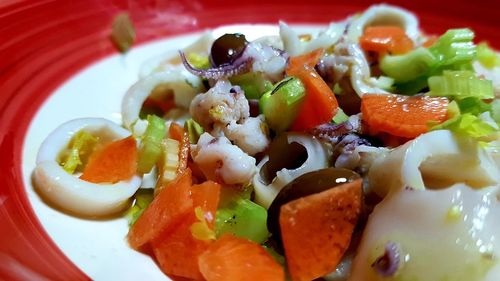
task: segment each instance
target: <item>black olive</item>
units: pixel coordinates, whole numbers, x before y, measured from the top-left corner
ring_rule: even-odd
[[[324,191],[360,178],[360,175],[351,170],[340,168],[327,168],[310,172],[302,175],[283,187],[268,209],[267,228],[272,234],[273,239],[277,241],[278,245],[282,246],[279,219],[281,206],[291,201],[310,195]]]
[[[273,140],[269,148],[269,159],[263,166],[260,171],[260,175],[266,184],[270,184],[275,177],[277,172],[283,169],[294,169],[298,168],[307,160],[308,156],[306,148],[297,142],[293,142],[289,143],[288,136],[287,134],[282,134]]]
[[[239,57],[244,50],[248,42],[243,34],[236,33],[234,34],[225,34],[220,37],[214,41],[211,48],[210,57],[212,63],[214,67],[217,67],[226,64],[231,64],[235,59]]]

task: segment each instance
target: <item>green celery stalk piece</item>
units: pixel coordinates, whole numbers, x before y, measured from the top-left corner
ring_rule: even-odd
[[[263,77],[262,73],[254,72],[250,72],[248,73],[231,77],[230,80],[233,85],[239,85],[244,92],[247,99],[258,99],[265,93],[271,90],[273,86],[271,82]]]
[[[468,97],[463,99],[457,100],[456,101],[461,113],[470,113],[474,115],[478,115],[484,112],[493,110],[492,109],[492,105],[487,103],[480,99],[476,97]]]
[[[457,134],[474,138],[478,138],[486,136],[496,132],[496,129],[489,124],[485,122],[478,117],[470,113],[466,113],[455,117],[448,120],[440,124],[433,126],[430,130],[435,130],[444,129],[449,130]]]
[[[68,174],[73,174],[78,167],[83,164],[82,158],[88,156],[92,152],[94,147],[98,140],[99,139],[86,131],[80,129],[73,137],[68,145],[68,148],[61,152],[58,158],[60,159],[59,163]]]
[[[456,99],[461,99],[469,97],[475,97],[481,99],[490,99],[494,97],[493,86],[491,81],[477,78],[472,71],[444,71],[442,76],[431,76],[428,80],[430,91],[429,96],[443,96],[452,97]]]
[[[459,116],[461,113],[460,108],[458,104],[455,100],[453,100],[448,104],[447,111],[447,115],[449,119],[452,118]]]
[[[385,76],[381,76],[377,78],[373,78],[374,80],[373,82],[374,86],[388,91],[392,90],[393,84],[394,86],[395,81],[393,78]]]
[[[421,47],[403,55],[385,55],[380,62],[380,67],[384,74],[394,79],[396,83],[402,83],[411,81],[429,72],[437,63],[436,57],[427,49]]]
[[[134,196],[135,198],[135,205],[136,205],[143,209],[147,208],[152,201],[154,197],[154,189],[152,188],[140,188],[136,193]]]
[[[496,66],[500,66],[500,56],[491,48],[489,46],[486,42],[483,42],[477,45],[477,58],[480,63],[485,67],[490,69],[495,67]]]
[[[139,173],[148,173],[158,161],[161,155],[161,142],[164,138],[166,134],[166,126],[163,119],[155,115],[148,115],[147,119],[148,121],[148,125],[145,132],[143,136],[142,142],[139,150],[138,163],[137,169]]]
[[[289,77],[276,84],[272,91],[267,92],[260,98],[259,103],[260,110],[264,115],[268,126],[278,134],[287,130],[295,119],[302,104],[305,97],[305,89],[303,83],[297,78],[293,77]]]
[[[137,220],[140,216],[144,210],[145,209],[143,209],[136,205],[133,205],[126,211],[124,215],[128,222],[130,228]]]
[[[251,185],[245,185],[247,186],[239,187],[225,187],[221,188],[221,190],[219,202],[219,208],[232,208],[237,200],[242,199],[246,199],[250,200],[253,190],[253,186]]]
[[[237,199],[232,206],[217,210],[216,215],[216,226],[215,226],[217,238],[226,233],[230,233],[236,236],[246,238],[260,244],[267,240],[269,233],[267,229],[267,210],[248,199]]]
[[[340,108],[338,108],[338,110],[336,114],[332,119],[333,123],[338,124],[342,123],[348,120],[349,118],[349,116],[345,114],[343,110]]]
[[[149,205],[152,201],[154,197],[154,189],[150,189],[140,188],[134,195],[135,200],[134,203],[124,214],[127,219],[129,223],[129,226],[131,226],[135,223],[142,213]]]
[[[190,143],[197,143],[198,140],[202,133],[203,134],[204,133],[204,129],[195,121],[192,119],[187,119],[184,125],[185,130],[189,133],[188,134]]]
[[[414,80],[407,82],[394,84],[397,91],[401,94],[405,95],[409,95],[411,96],[421,92],[424,89],[428,86],[427,82],[428,78],[426,75],[415,78]]]
[[[474,36],[474,32],[471,30],[466,28],[464,29],[450,29],[438,39],[438,41],[431,47],[429,49],[437,58],[441,65],[453,65],[458,63],[471,62],[476,56],[476,47],[473,42]]]

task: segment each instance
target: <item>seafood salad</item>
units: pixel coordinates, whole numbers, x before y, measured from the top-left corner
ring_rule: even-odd
[[[243,33],[228,33],[216,37],[208,30],[188,47],[146,61],[139,74],[139,80],[125,92],[122,101],[122,124],[94,117],[69,120],[50,133],[39,149],[33,176],[36,191],[55,207],[71,214],[88,219],[122,216],[127,219],[130,227],[126,239],[131,248],[151,257],[165,274],[175,280],[348,280],[352,281],[403,280],[495,281],[500,279],[500,78],[500,55],[485,42],[474,42],[474,31],[468,28],[449,29],[444,34],[427,34],[421,30],[416,14],[398,7],[381,4],[324,27],[317,33],[303,33],[284,22],[279,22],[279,34],[249,40]]]

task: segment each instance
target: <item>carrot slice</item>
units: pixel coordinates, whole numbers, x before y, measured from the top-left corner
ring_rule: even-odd
[[[197,206],[201,208],[208,227],[212,229],[215,221],[215,213],[217,209],[220,195],[220,185],[214,182],[208,181],[198,185],[191,186],[192,191],[193,207],[190,212],[176,228],[171,232],[168,231],[154,239],[151,244],[155,256],[162,271],[169,275],[179,276],[196,280],[204,280],[200,272],[198,266],[198,258],[208,247],[212,240],[199,240],[194,237],[191,230],[191,226],[195,223],[199,223],[199,218],[196,217],[195,212]],[[172,200],[177,200],[173,197]]]
[[[289,69],[295,68],[302,69],[305,67],[314,68],[314,67],[318,62],[323,55],[324,53],[324,49],[320,48],[317,49],[312,51],[308,53],[298,56],[290,57],[289,61],[288,68]]]
[[[129,230],[128,237],[129,244],[136,250],[144,250],[148,246],[150,242],[161,234],[164,235],[170,231],[176,226],[180,224],[186,216],[193,212],[192,185],[191,171],[188,169],[183,173],[178,175],[176,179],[168,184],[161,192],[156,195],[154,199],[148,207]]]
[[[321,57],[323,50],[319,49],[310,53],[300,56],[290,58],[289,64],[286,70],[286,75],[298,77],[304,85],[306,92],[305,98],[302,106],[295,120],[292,125],[291,129],[298,131],[310,129],[324,123],[330,122],[335,115],[338,109],[338,104],[334,94],[330,88],[314,69],[314,66]]]
[[[428,122],[433,121],[440,123],[446,120],[447,116],[448,99],[441,97],[415,96],[412,97],[400,95],[387,95],[367,94],[362,97],[361,105],[362,121],[368,126],[370,134],[376,134],[380,132],[384,132],[396,136],[412,139],[428,131]]]
[[[236,280],[243,281],[253,281],[257,280],[276,281],[283,281],[285,277],[283,268],[265,251],[263,247],[249,240],[242,238],[238,238],[230,234],[226,234],[210,245],[207,251],[199,257],[198,262],[200,270],[204,278],[208,281],[232,281]]]
[[[360,214],[362,198],[361,179],[292,201],[282,206],[279,219],[287,264],[293,281],[299,281],[312,280],[321,277],[334,270],[350,244],[351,237]]]
[[[83,180],[94,183],[115,183],[122,180],[126,180],[131,178],[135,175],[137,168],[137,148],[135,139],[131,136],[126,138],[112,142],[97,150],[90,155],[88,162],[84,169],[83,173],[79,178]]]
[[[183,173],[182,172],[187,169],[189,154],[190,146],[189,135],[187,131],[182,127],[176,123],[172,122],[169,128],[169,134],[171,138],[176,140],[180,142],[179,157],[179,165],[177,170],[177,174]]]
[[[374,27],[369,27],[365,30],[363,35],[359,38],[360,47],[366,51],[373,51],[382,54],[387,53],[396,54],[402,54],[406,53],[410,51],[414,48],[413,41],[406,35],[405,30],[400,27],[396,26],[372,26]]]

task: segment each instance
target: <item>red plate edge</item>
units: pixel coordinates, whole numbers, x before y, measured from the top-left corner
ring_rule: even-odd
[[[120,11],[129,11],[136,27],[138,44],[163,37],[231,23],[274,23],[279,19],[297,23],[323,23],[342,18],[352,13],[361,11],[373,1],[322,1],[316,0],[302,1],[292,0],[269,3],[264,0],[258,0],[236,6],[223,1],[167,1],[157,0],[75,1],[55,0],[37,1],[5,1],[0,4],[0,114],[0,232],[0,280],[88,280],[89,278],[67,259],[42,228],[32,209],[23,186],[21,165],[23,141],[31,120],[39,107],[58,86],[78,71],[98,60],[116,52],[108,38],[112,17]],[[417,13],[425,30],[431,33],[440,33],[451,27],[472,27],[479,39],[488,39],[493,46],[500,47],[500,35],[497,31],[500,13],[496,1],[484,1],[474,6],[467,1],[402,1],[383,1],[403,6]]]

